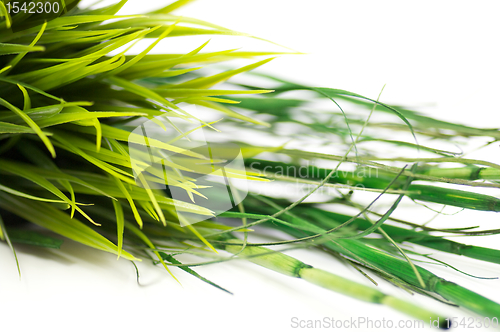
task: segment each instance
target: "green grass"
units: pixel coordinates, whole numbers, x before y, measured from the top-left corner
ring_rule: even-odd
[[[68,13],[37,26],[11,30],[33,19],[28,15],[7,15],[4,9],[0,24],[0,214],[0,237],[14,250],[16,242],[59,249],[61,240],[27,228],[28,223],[47,229],[63,237],[130,261],[147,260],[164,266],[174,279],[178,268],[223,291],[229,291],[195,272],[193,267],[228,260],[211,254],[204,264],[182,264],[184,254],[206,257],[208,252],[224,251],[270,269],[361,300],[380,304],[424,320],[439,315],[380,292],[367,281],[363,284],[312,267],[281,252],[282,244],[322,248],[363,273],[375,275],[407,290],[446,301],[487,317],[498,316],[500,305],[432,273],[420,266],[427,256],[403,245],[410,243],[498,264],[500,255],[495,249],[466,245],[444,238],[449,233],[466,236],[498,234],[498,230],[438,229],[391,217],[402,201],[449,206],[494,213],[500,211],[498,198],[472,190],[479,188],[499,188],[500,165],[487,161],[468,159],[453,150],[452,140],[458,137],[470,140],[480,137],[498,141],[498,130],[476,128],[434,119],[405,108],[386,104],[345,90],[311,87],[260,74],[269,83],[267,87],[251,86],[231,78],[262,67],[278,53],[229,50],[204,52],[205,43],[184,54],[148,54],[164,38],[201,35],[246,35],[210,23],[175,15],[171,12],[189,1],[177,1],[153,12],[132,16],[119,16],[117,12],[126,1],[100,9],[78,8],[78,1],[66,1]],[[165,190],[149,188],[147,184],[164,174],[134,178],[133,165],[140,165],[128,143],[145,144],[149,148],[204,162],[206,158],[192,151],[182,149],[173,142],[150,140],[132,132],[135,120],[161,117],[173,125],[167,131],[176,132],[172,120],[199,121],[212,131],[227,125],[257,137],[262,133],[271,138],[266,147],[236,136],[226,137],[226,141],[240,145],[250,181],[255,183],[280,182],[304,183],[312,186],[309,192],[294,201],[252,193],[229,212],[214,211],[195,203],[204,191],[216,189],[198,187],[194,176],[198,171],[173,163],[165,170],[171,185],[180,187],[190,195],[192,202],[178,202]],[[315,152],[275,143],[292,139],[305,142],[308,137],[335,143],[337,154]],[[218,74],[205,75],[204,68],[237,59],[263,58],[240,68],[221,70]],[[209,114],[218,113],[224,120],[206,123],[184,109],[183,103],[200,106]],[[277,239],[264,243],[249,242],[252,234],[266,235],[269,227],[290,235],[296,240]],[[322,187],[335,189],[328,202],[303,203]],[[184,227],[176,211],[206,217],[205,221]],[[151,44],[136,56],[126,52],[132,44],[143,39],[152,40]],[[310,102],[326,100],[332,104],[329,112],[317,112]],[[382,214],[375,208],[380,197],[392,198],[391,206]],[[372,193],[372,202],[367,205],[357,200],[360,189]],[[309,175],[284,174],[282,169],[306,167]],[[329,211],[325,205],[360,211],[349,215]],[[298,131],[292,136],[281,133],[280,127],[294,125]],[[331,167],[304,166],[306,162],[319,160]],[[311,98],[296,97],[296,90],[309,90]],[[376,122],[376,115],[391,115],[392,121]],[[435,147],[437,142],[450,146],[450,151]],[[401,157],[387,157],[386,150]],[[229,177],[238,178],[241,174],[233,172]],[[379,148],[373,149],[369,143],[378,143]],[[232,226],[236,220],[241,220],[241,226]],[[178,139],[190,134],[179,132]]]

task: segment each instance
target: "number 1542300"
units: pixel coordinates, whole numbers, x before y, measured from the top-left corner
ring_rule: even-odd
[[[23,13],[36,14],[40,14],[59,13],[60,9],[60,4],[57,2],[50,2],[9,2],[5,4],[7,11],[11,14],[16,14],[21,12]]]

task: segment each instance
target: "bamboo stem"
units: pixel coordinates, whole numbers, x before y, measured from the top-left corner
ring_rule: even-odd
[[[320,269],[308,265],[301,261],[279,252],[263,247],[248,246],[241,250],[243,241],[236,239],[231,239],[226,241],[235,245],[225,245],[224,250],[242,257],[246,257],[250,261],[256,264],[285,275],[302,279],[319,286],[330,290],[362,301],[384,305],[417,319],[426,321],[431,320],[435,321],[446,322],[445,317],[433,312],[405,301],[379,291],[373,288]]]

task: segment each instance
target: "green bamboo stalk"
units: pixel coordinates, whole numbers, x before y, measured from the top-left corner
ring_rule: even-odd
[[[254,263],[282,274],[293,277],[302,279],[319,286],[357,299],[362,301],[384,305],[420,320],[428,321],[430,319],[434,321],[438,320],[443,323],[439,328],[447,328],[445,317],[405,301],[379,291],[373,288],[306,264],[301,261],[279,252],[267,248],[251,246],[247,246],[242,250],[243,241],[234,238],[226,241],[229,244],[221,245],[221,249],[245,258]]]
[[[500,250],[492,249],[478,246],[468,245],[428,234],[429,233],[399,227],[392,225],[383,224],[382,228],[392,239],[399,243],[408,242],[445,252],[493,263],[500,264]],[[346,215],[324,210],[311,206],[304,207],[299,206],[294,209],[294,214],[304,219],[313,219],[315,225],[328,229],[333,229],[353,218],[353,216]],[[261,204],[255,203],[250,198],[246,200],[246,204],[251,207],[251,212],[269,215],[274,212],[272,208]],[[362,218],[355,218],[350,227],[355,227],[360,230],[364,230],[372,226],[372,223]],[[280,204],[282,201],[274,199],[273,202]],[[289,220],[285,215],[282,219]]]
[[[412,267],[405,261],[397,257],[377,249],[359,241],[346,239],[337,239],[334,241],[328,241],[320,245],[326,248],[335,251],[359,261],[361,257],[363,263],[367,263],[390,274],[419,289],[438,294],[460,306],[475,312],[485,317],[497,317],[500,313],[500,304],[449,281],[439,277],[427,270],[417,265],[415,265],[418,272],[425,282],[425,287],[421,288],[419,281]],[[281,230],[289,234],[298,238],[314,234],[306,231],[301,231],[285,225],[268,223],[267,225]],[[316,226],[319,233],[324,233],[326,229]],[[300,218],[294,218],[292,222],[296,223],[300,222]],[[301,225],[304,226],[315,227],[310,222],[309,225]]]
[[[454,206],[462,208],[475,210],[500,212],[500,199],[490,196],[467,191],[460,190],[428,185],[421,185],[411,184],[405,192],[406,196],[412,199]],[[352,186],[362,186],[375,189],[385,189],[390,183],[394,177],[387,173],[374,168],[364,168],[353,172],[338,171],[329,179],[328,183],[340,183]],[[264,160],[250,159],[245,162],[252,170],[260,170],[266,172],[281,174],[293,170],[294,174],[287,174],[296,178],[304,178],[300,173],[305,174],[307,179],[315,180],[319,181],[325,178],[332,170],[310,166],[304,166]],[[401,189],[407,177],[401,177],[389,188],[394,189]],[[273,169],[279,172],[272,172]]]
[[[443,168],[432,166],[422,166],[418,168],[418,173],[436,177],[455,178],[474,181],[475,180],[500,180],[500,170],[490,167],[481,167],[470,165],[465,167],[447,168]]]
[[[391,225],[384,224],[382,227],[387,234],[397,242],[409,242],[445,252],[468,257],[493,263],[500,264],[500,250],[492,249],[478,246],[468,245],[428,234],[428,233],[403,228]],[[307,211],[301,211],[296,213],[304,217],[308,215],[314,218],[315,224],[320,225],[327,229],[331,229],[351,219],[353,216],[344,215],[309,207]],[[352,224],[363,230],[371,226],[371,223],[364,219],[356,218]]]

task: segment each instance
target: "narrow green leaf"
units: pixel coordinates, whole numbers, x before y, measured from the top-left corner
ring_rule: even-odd
[[[9,211],[31,222],[63,236],[91,247],[118,255],[118,247],[88,226],[75,219],[70,218],[67,214],[47,204],[35,202],[21,198],[11,196],[7,194],[0,192],[0,206],[4,209]],[[132,255],[123,250],[122,257],[130,260],[138,260]]]
[[[25,133],[32,134],[36,134],[36,132],[32,129],[28,127],[4,122],[0,122],[0,134],[20,134]],[[44,132],[45,135],[51,135],[51,133]]]
[[[56,156],[55,150],[52,144],[45,134],[42,131],[38,125],[27,115],[22,111],[2,98],[0,98],[0,105],[2,105],[6,107],[12,111],[24,120],[37,134],[50,152],[53,158],[57,157]]]
[[[117,234],[118,242],[117,246],[118,248],[118,252],[117,259],[119,259],[123,249],[123,244],[124,222],[124,214],[120,202],[113,200],[112,201],[116,216],[117,230]]]
[[[45,47],[41,46],[31,46],[18,44],[0,43],[0,55],[7,55],[24,53],[45,51]]]
[[[19,229],[12,228],[8,231],[12,242],[17,243],[32,245],[47,248],[60,249],[60,248],[64,241],[38,232],[24,229]]]
[[[32,47],[39,41],[45,30],[47,26],[47,22],[45,22],[41,27],[38,33],[35,38],[30,44],[29,46]],[[12,67],[11,68],[15,67],[24,57],[28,52],[25,52],[18,54],[15,58],[10,61],[8,65]]]
[[[21,272],[17,255],[15,250],[13,246],[8,233],[5,227],[5,225],[1,216],[0,214],[0,237],[1,239],[6,241],[12,252],[16,262],[17,270],[18,268],[19,277],[21,277]]]
[[[232,295],[234,294],[224,288],[205,278],[187,266],[177,266],[181,269],[199,279],[204,282]],[[159,254],[163,260],[165,260],[173,264],[182,264],[181,262],[176,259],[171,255],[167,254],[163,252],[159,252]]]

